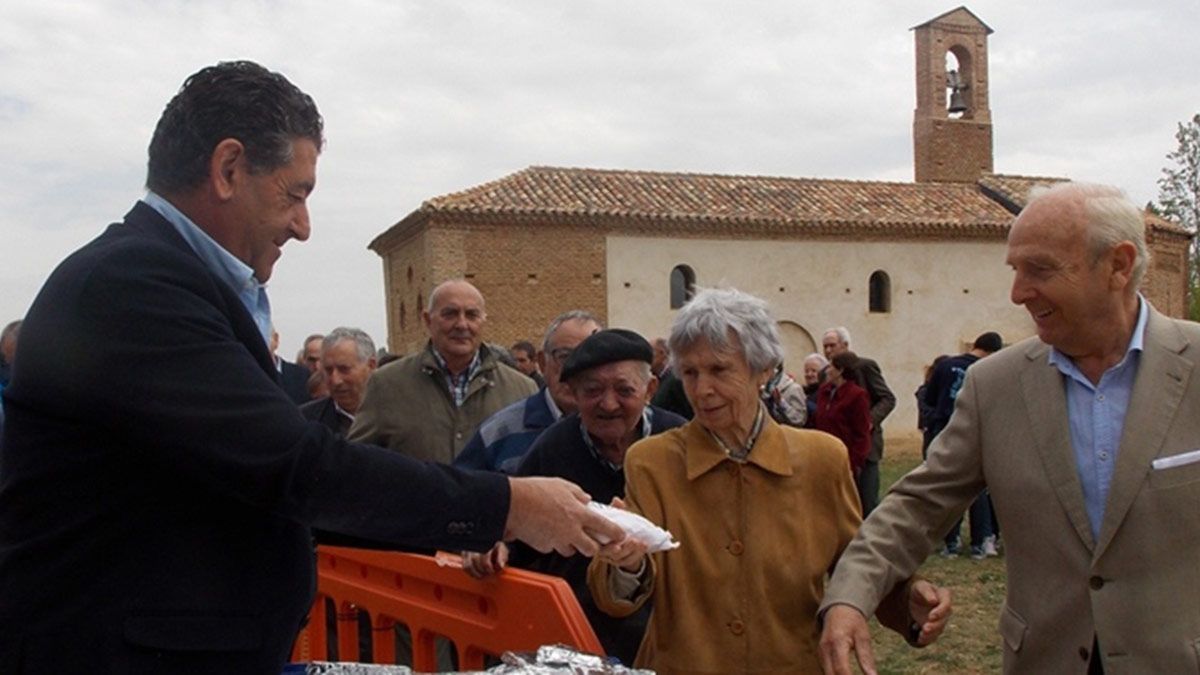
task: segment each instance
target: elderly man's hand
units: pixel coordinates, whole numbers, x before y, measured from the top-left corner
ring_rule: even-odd
[[[616,543],[625,539],[624,531],[616,524],[586,507],[591,497],[575,484],[557,478],[533,477],[515,478],[510,478],[511,500],[505,531],[505,540],[519,539],[541,552],[555,551],[565,557],[580,553],[587,556],[595,555],[601,546],[599,542]]]
[[[850,663],[850,652],[854,652],[863,675],[876,675],[875,664],[871,644],[871,638],[866,619],[858,609],[849,605],[837,604],[827,608],[824,617],[824,625],[819,646],[822,667],[826,675],[853,675]]]
[[[477,579],[481,579],[498,573],[506,567],[507,563],[509,550],[507,544],[498,541],[489,551],[481,553],[468,551],[462,553],[462,569],[470,576]]]
[[[926,580],[920,579],[910,586],[909,610],[914,622],[920,628],[915,645],[922,648],[936,641],[945,628],[952,613],[951,592],[947,589],[938,587]]]

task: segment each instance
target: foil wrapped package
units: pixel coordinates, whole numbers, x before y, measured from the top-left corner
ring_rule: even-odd
[[[588,508],[598,513],[618,525],[625,531],[626,535],[647,545],[649,553],[653,553],[678,548],[680,544],[674,540],[673,536],[670,532],[659,527],[647,519],[637,514],[615,507],[593,501],[588,503]]]
[[[627,668],[602,657],[581,652],[564,645],[549,645],[540,647],[536,652],[505,652],[501,657],[501,663],[484,671],[461,671],[459,675],[654,675],[653,671]],[[283,675],[412,675],[416,672],[407,666],[367,664],[346,662],[311,662],[302,664],[291,664],[285,668]]]
[[[507,652],[501,657],[502,663],[487,670],[488,675],[652,675],[654,671],[631,669],[598,656],[581,652],[564,645],[547,645],[539,648],[536,653],[525,653]]]
[[[283,670],[283,675],[413,675],[414,671],[408,666],[369,664],[350,662],[331,662],[316,661],[307,663],[289,665]]]

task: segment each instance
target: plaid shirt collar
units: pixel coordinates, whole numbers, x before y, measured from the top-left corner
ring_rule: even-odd
[[[477,349],[470,363],[466,369],[456,376],[451,373],[447,364],[436,348],[430,346],[430,350],[445,380],[451,395],[455,402],[456,407],[461,407],[468,394],[470,382],[480,370],[482,361],[479,349]]]
[[[594,441],[588,432],[581,416],[580,421],[580,430],[584,442],[594,458],[602,465],[614,473],[619,473],[622,469],[622,465],[614,463],[605,458],[596,446]],[[642,412],[641,431],[640,438],[647,438],[652,432],[653,410],[647,405]]]

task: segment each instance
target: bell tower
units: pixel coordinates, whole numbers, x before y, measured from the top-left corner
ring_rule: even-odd
[[[913,129],[915,182],[974,182],[981,174],[993,171],[992,128],[988,96],[987,37],[993,31],[963,5],[912,29],[915,35],[917,104]]]

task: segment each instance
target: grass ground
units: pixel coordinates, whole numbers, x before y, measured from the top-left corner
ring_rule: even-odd
[[[993,558],[977,561],[965,555],[952,559],[943,559],[935,553],[924,564],[919,573],[952,591],[954,603],[954,614],[943,636],[932,646],[919,650],[909,647],[900,636],[871,622],[878,670],[882,674],[975,674],[1000,672],[1002,659],[999,636],[996,626],[1005,591],[1005,572],[1003,558]],[[881,469],[881,485],[888,486],[921,462],[919,440],[903,441],[889,439]],[[969,536],[964,523],[963,537]]]

